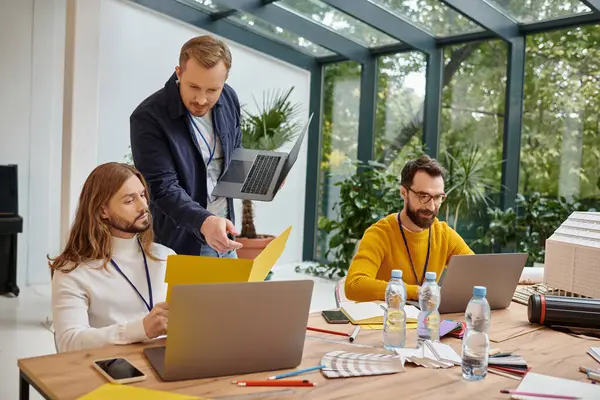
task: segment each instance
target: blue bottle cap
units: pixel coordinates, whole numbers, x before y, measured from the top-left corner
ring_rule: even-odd
[[[473,289],[473,294],[474,296],[485,297],[486,295],[486,287],[482,286],[474,286]]]
[[[393,269],[391,273],[392,278],[397,279],[401,279],[402,277],[402,270],[397,269]]]
[[[429,281],[435,281],[437,276],[435,272],[426,272],[426,280]]]

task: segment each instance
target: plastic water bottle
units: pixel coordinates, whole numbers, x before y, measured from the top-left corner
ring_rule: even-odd
[[[417,335],[418,333],[418,345],[421,345],[425,340],[440,341],[440,315],[438,311],[441,299],[440,294],[440,288],[436,281],[436,272],[426,272],[426,281],[419,289],[419,302],[420,310],[418,318]]]
[[[476,285],[473,289],[473,296],[467,306],[465,315],[466,327],[462,343],[462,374],[464,379],[469,380],[481,380],[487,375],[488,369],[489,337],[488,333],[491,320],[491,313],[489,304],[486,298],[486,287]]]
[[[385,295],[387,309],[384,314],[383,345],[386,349],[391,350],[404,347],[406,335],[406,314],[404,308],[406,301],[406,288],[402,278],[402,270],[392,270],[392,277],[388,284]]]

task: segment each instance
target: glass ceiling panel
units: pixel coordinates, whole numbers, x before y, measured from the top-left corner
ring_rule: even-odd
[[[475,32],[484,30],[480,26],[444,4],[439,0],[368,0],[371,2],[404,19],[423,29],[429,33],[437,37],[443,37]]]
[[[319,24],[338,33],[362,45],[372,47],[399,43],[399,41],[350,16],[326,4],[319,0],[278,0],[274,4],[287,10]],[[358,1],[356,0],[347,0],[350,1]]]
[[[229,10],[228,9],[217,5],[214,0],[175,0],[184,4],[190,5],[202,11],[210,13],[215,13]]]
[[[484,0],[492,5],[512,19],[520,23],[530,23],[561,18],[590,12],[592,11],[579,0]]]
[[[250,14],[239,12],[229,17],[225,18],[245,28],[267,37],[271,39],[275,39],[286,44],[291,45],[306,54],[319,57],[333,55],[336,54],[325,48],[315,44],[291,32],[285,30],[279,27],[269,23]]]

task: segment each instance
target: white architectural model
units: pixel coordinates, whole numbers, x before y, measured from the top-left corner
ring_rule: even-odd
[[[578,295],[600,298],[600,212],[574,212],[561,225],[546,242],[544,283],[552,288],[559,289]]]

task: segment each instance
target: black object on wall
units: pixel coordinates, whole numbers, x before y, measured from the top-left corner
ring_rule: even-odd
[[[18,297],[19,293],[19,289],[17,285],[17,234],[22,232],[23,225],[23,221],[22,217],[18,215],[18,172],[17,165],[0,165],[0,294],[11,293]]]

